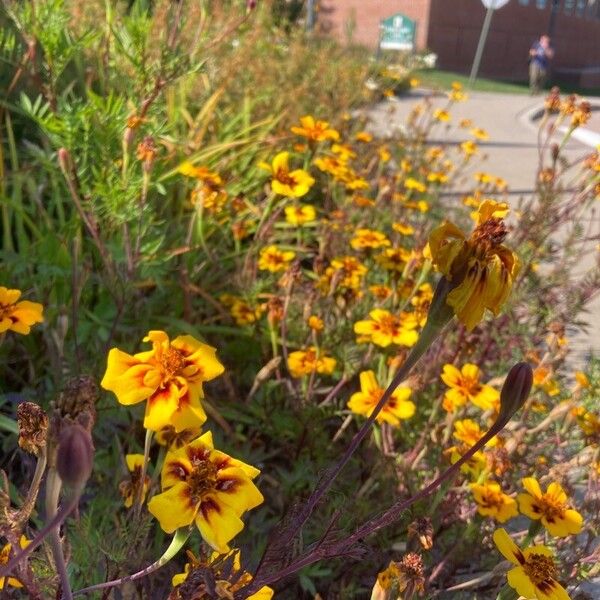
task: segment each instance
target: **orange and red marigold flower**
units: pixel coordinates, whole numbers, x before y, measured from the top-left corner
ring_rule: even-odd
[[[176,529],[195,523],[206,543],[222,554],[229,551],[229,543],[244,527],[241,517],[245,512],[261,504],[265,499],[252,481],[259,475],[259,470],[214,448],[210,431],[181,448],[172,450],[167,453],[161,475],[161,485],[163,492],[153,497],[148,504],[148,511],[157,518],[164,532],[173,533]]]
[[[173,426],[177,432],[187,428],[197,427],[206,421],[206,415],[200,401],[204,396],[202,384],[223,373],[224,367],[216,357],[216,350],[188,335],[180,336],[171,341],[165,332],[155,330],[148,333],[144,340],[153,343],[151,350],[132,355],[115,348],[109,351],[107,369],[101,384],[104,389],[114,392],[120,404],[131,405],[147,400],[144,427],[155,432],[167,426]]]

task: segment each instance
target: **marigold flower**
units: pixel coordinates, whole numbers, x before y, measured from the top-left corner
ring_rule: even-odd
[[[369,417],[378,403],[384,393],[385,389],[379,386],[373,370],[360,372],[360,381],[361,391],[353,394],[347,404],[348,408],[357,414]],[[397,387],[386,404],[378,415],[376,419],[378,423],[386,422],[395,427],[399,426],[401,420],[408,419],[414,415],[416,408],[415,404],[408,399],[412,393],[411,387]]]
[[[386,569],[378,574],[377,580],[373,588],[371,596],[371,600],[391,600],[397,598],[413,598],[417,594],[421,595],[424,590],[425,579],[424,574],[424,567],[422,558],[419,554],[411,552],[404,555],[399,562],[391,561]]]
[[[0,590],[4,589],[5,585],[16,588],[22,588],[23,584],[15,577],[0,577]],[[7,564],[11,556],[12,545],[9,543],[4,546],[0,552],[0,565]],[[22,550],[30,544],[30,540],[27,540],[25,536],[22,535],[19,540],[19,545]]]
[[[394,316],[389,311],[381,309],[375,309],[369,313],[370,320],[365,320],[359,321],[354,324],[354,332],[364,337],[359,341],[366,341],[385,348],[391,344],[395,344],[407,347],[412,347],[416,342],[418,338],[418,334],[416,328],[418,324],[415,318],[409,313],[404,313],[400,316]]]
[[[404,187],[408,190],[413,190],[422,193],[426,192],[427,186],[421,182],[409,176],[404,182]]]
[[[411,252],[405,248],[399,247],[394,248],[388,248],[383,251],[383,253],[375,257],[375,260],[385,269],[392,272],[403,272],[411,256]]]
[[[481,141],[485,141],[489,140],[489,135],[487,131],[481,128],[474,128],[470,130],[471,135],[472,135],[477,139]]]
[[[272,272],[277,272],[286,270],[291,262],[296,256],[295,252],[291,251],[283,251],[279,249],[274,245],[270,245],[261,249],[257,267],[261,270],[266,270]]]
[[[322,331],[324,328],[324,324],[323,320],[319,317],[315,315],[310,315],[307,321],[309,327],[313,330],[317,332]]]
[[[139,493],[142,503],[144,501],[151,481],[149,476],[145,476],[142,488],[140,493],[141,479],[141,474],[143,469],[144,459],[144,454],[127,454],[125,458],[126,462],[127,468],[130,473],[129,479],[124,481],[119,484],[119,490],[124,499],[124,506],[129,509],[132,505]]]
[[[169,449],[176,448],[180,448],[184,446],[201,435],[201,427],[188,428],[177,432],[173,426],[167,426],[156,433],[155,439],[159,445],[165,446]]]
[[[464,405],[467,401],[471,401],[474,405],[484,410],[492,409],[497,410],[499,406],[500,394],[496,389],[490,386],[479,382],[480,371],[477,365],[470,363],[466,363],[459,371],[454,365],[448,364],[444,365],[441,377],[442,381],[452,389],[445,392],[443,406],[447,411],[452,412],[458,407]]]
[[[368,132],[364,131],[359,131],[355,136],[355,140],[359,142],[362,142],[367,143],[372,141],[373,139],[373,135]]]
[[[271,172],[272,176],[271,185],[272,191],[277,194],[288,197],[301,197],[307,194],[315,181],[308,172],[302,169],[297,169],[290,172],[289,165],[289,152],[280,152],[273,160],[271,165],[261,162],[259,166]]]
[[[0,334],[10,330],[25,335],[29,334],[32,326],[37,323],[41,323],[44,321],[42,304],[25,300],[18,301],[22,292],[17,289],[10,289],[0,286]]]
[[[343,161],[347,161],[350,159],[356,158],[356,153],[350,145],[346,144],[333,144],[331,148],[332,152],[340,156]]]
[[[513,498],[502,492],[500,485],[489,480],[482,485],[474,483],[470,484],[470,488],[473,494],[474,499],[478,506],[478,513],[483,516],[490,516],[503,524],[510,518],[518,516],[517,502]]]
[[[289,206],[285,207],[285,211],[286,221],[290,224],[296,226],[301,226],[305,224],[314,222],[316,219],[316,211],[313,205],[299,205],[297,206]]]
[[[463,154],[467,157],[472,156],[478,152],[478,147],[476,143],[470,140],[462,142],[459,147]]]
[[[291,352],[288,357],[288,368],[292,377],[297,378],[314,373],[315,372],[321,374],[328,375],[333,372],[337,363],[335,359],[330,357],[323,351],[312,346],[303,350]]]
[[[414,235],[414,228],[410,225],[406,223],[402,222],[393,222],[392,225],[392,229],[402,235]]]
[[[513,282],[519,270],[519,261],[517,256],[502,244],[507,232],[503,220],[492,216],[483,219],[492,206],[484,202],[480,210],[483,218],[468,239],[460,229],[450,222],[446,222],[430,233],[429,248],[434,266],[452,283],[453,288],[448,294],[446,301],[454,310],[456,315],[469,331],[480,322],[486,309],[491,310],[496,316],[510,293]]]
[[[493,539],[500,553],[508,560],[516,566],[509,570],[507,574],[508,584],[520,595],[532,600],[570,600],[569,595],[556,579],[558,574],[553,553],[550,549],[542,545],[538,545],[522,550],[517,546],[504,529],[500,528],[494,532]]]
[[[465,443],[467,446],[474,446],[485,433],[476,422],[471,419],[462,419],[464,420],[459,420],[454,423],[454,430],[453,437]],[[486,443],[486,446],[493,447],[497,445],[498,441],[496,436]]]
[[[373,285],[369,287],[369,291],[374,295],[376,299],[381,300],[385,300],[390,297],[392,293],[392,289],[388,286],[382,285]]]
[[[202,383],[211,380],[223,373],[224,367],[216,357],[216,350],[188,335],[176,337],[172,342],[164,331],[149,331],[143,341],[152,342],[152,350],[130,355],[116,348],[110,349],[106,372],[101,383],[102,388],[114,392],[120,404],[129,405],[147,400],[144,422],[144,428],[157,431],[171,424],[178,431],[203,424],[206,420],[206,415],[199,400],[204,397]]]
[[[241,569],[240,552],[237,548],[224,555],[215,552],[208,560],[196,558],[192,552],[187,551],[189,561],[184,565],[184,572],[174,575],[172,579],[172,585],[176,588],[184,583],[195,570],[205,571],[210,570],[214,576],[215,586],[221,598],[233,598],[235,592],[248,585],[253,579],[252,575],[245,571],[239,575]],[[249,596],[246,600],[270,600],[274,593],[270,587],[264,586],[257,592]],[[209,589],[205,587],[204,578],[200,578],[198,582],[198,598],[203,598],[205,590],[208,598]],[[184,600],[177,589],[173,593],[173,600]]]
[[[196,166],[187,160],[179,166],[179,173],[186,176],[197,179],[216,187],[222,185],[223,181],[220,175],[204,166]]]
[[[207,432],[182,448],[168,451],[161,474],[161,485],[163,492],[153,497],[148,504],[148,511],[159,520],[161,528],[168,533],[172,533],[177,529],[195,523],[206,543],[220,553],[229,552],[228,542],[243,529],[244,525],[240,517],[247,511],[261,504],[265,499],[252,481],[259,475],[259,470],[220,451],[214,449],[211,432]]]
[[[464,474],[470,475],[473,480],[478,480],[481,475],[488,467],[488,461],[485,453],[480,450],[476,452],[473,456],[462,465],[460,469]],[[449,455],[451,464],[455,464],[471,447],[462,443],[451,447],[445,450],[443,453]]]
[[[391,243],[387,237],[382,232],[364,228],[356,229],[355,236],[351,239],[350,244],[355,250],[374,249],[391,245]]]
[[[584,435],[594,441],[600,440],[600,416],[592,412],[586,411],[584,408],[582,414],[578,416],[578,423]]]
[[[313,116],[308,115],[300,118],[301,126],[292,126],[291,131],[296,134],[305,137],[310,140],[317,142],[328,140],[335,141],[339,139],[339,132],[334,129],[329,127],[329,123],[327,121],[315,120]]]
[[[542,389],[550,396],[557,396],[560,392],[560,388],[557,382],[552,377],[552,371],[547,367],[543,365],[540,365],[533,370],[533,385]]]
[[[451,119],[449,112],[441,109],[435,109],[433,115],[434,119],[440,122],[447,122]]]
[[[569,508],[566,494],[560,485],[555,482],[550,483],[545,493],[543,493],[536,479],[532,477],[522,478],[522,484],[527,493],[522,493],[517,496],[521,513],[534,520],[540,519],[544,526],[553,537],[565,537],[571,534],[578,534],[582,528],[583,518],[576,510]]]
[[[477,203],[477,210],[470,213],[470,217],[475,221],[476,226],[480,225],[491,218],[503,219],[509,212],[509,205],[504,202],[500,202],[490,199],[485,199]]]

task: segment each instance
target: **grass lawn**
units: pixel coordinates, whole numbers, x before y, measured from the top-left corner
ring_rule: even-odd
[[[452,82],[459,82],[467,89],[469,79],[468,75],[449,71],[444,71],[435,69],[429,70],[416,71],[416,75],[421,81],[421,85],[425,87],[430,87],[434,89],[450,89]],[[473,89],[477,91],[503,93],[511,93],[528,94],[529,90],[527,82],[513,82],[489,79],[481,77],[475,81]],[[559,85],[563,93],[575,93],[584,96],[600,96],[600,88],[595,88],[585,89],[566,84]]]

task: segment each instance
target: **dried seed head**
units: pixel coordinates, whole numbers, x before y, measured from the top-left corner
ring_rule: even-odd
[[[399,578],[400,585],[399,586],[400,591],[405,593],[406,598],[412,598],[415,594],[419,594],[423,592],[425,582],[423,561],[421,555],[414,553],[407,553],[397,565],[400,573]]]
[[[90,434],[82,427],[78,425],[71,425],[64,428],[60,434],[56,462],[56,467],[61,480],[66,484],[75,487],[82,487],[88,479],[92,470],[94,450]]]
[[[499,422],[507,423],[512,417],[522,406],[528,397],[533,383],[533,372],[530,365],[524,362],[519,362],[512,367],[507,376],[502,388],[500,399],[501,405],[500,409]]]
[[[426,517],[415,519],[408,527],[408,531],[409,537],[416,538],[424,550],[430,550],[433,545],[433,526],[430,518]]]
[[[18,444],[24,450],[37,456],[42,448],[46,447],[48,431],[48,417],[41,407],[34,403],[30,402],[22,402],[17,409],[17,419],[19,430]]]
[[[59,417],[68,419],[81,425],[91,432],[96,418],[96,413],[95,404],[99,396],[99,392],[98,387],[93,378],[87,375],[82,375],[69,380],[53,405]]]

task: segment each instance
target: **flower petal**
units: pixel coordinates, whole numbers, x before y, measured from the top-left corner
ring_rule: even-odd
[[[541,498],[543,494],[539,485],[536,479],[532,477],[522,478],[522,484],[525,489],[529,494],[535,498]]]
[[[189,486],[183,482],[179,482],[168,490],[153,497],[148,503],[148,510],[159,522],[162,529],[167,533],[172,533],[179,528],[188,525],[193,522],[199,508],[193,504],[191,500]]]
[[[243,529],[244,524],[234,510],[221,502],[213,495],[209,495],[202,500],[195,521],[198,528],[205,542],[220,553],[224,553],[229,551],[229,547],[228,543]]]
[[[508,560],[517,565],[525,563],[525,559],[523,554],[519,548],[503,528],[499,528],[493,532],[493,539],[496,546],[500,553]]]

